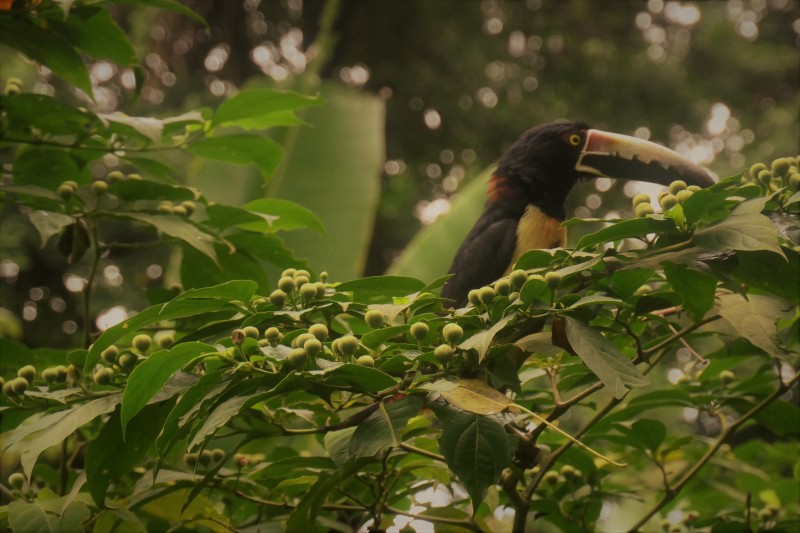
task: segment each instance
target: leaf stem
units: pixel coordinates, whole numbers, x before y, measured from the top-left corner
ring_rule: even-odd
[[[400,448],[406,451],[413,453],[439,461],[446,462],[445,456],[438,454],[422,449],[406,443],[401,442],[399,445]]]

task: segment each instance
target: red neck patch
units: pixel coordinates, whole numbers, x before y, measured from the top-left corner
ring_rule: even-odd
[[[493,175],[489,180],[489,184],[487,193],[489,201],[493,202],[506,197],[514,196],[518,194],[517,188],[512,179],[503,176]]]

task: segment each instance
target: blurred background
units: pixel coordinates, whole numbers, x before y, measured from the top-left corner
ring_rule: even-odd
[[[321,95],[328,103],[301,116],[309,125],[279,130],[275,135],[289,153],[269,185],[250,167],[222,177],[212,161],[189,161],[183,180],[202,189],[209,199],[239,205],[266,194],[294,200],[318,214],[328,229],[327,238],[300,232],[285,239],[316,271],[327,269],[337,280],[393,272],[431,278],[445,273],[453,251],[473,222],[482,204],[484,172],[523,131],[537,124],[563,118],[587,121],[595,127],[661,142],[725,177],[742,171],[751,163],[797,153],[800,16],[796,0],[645,1],[591,0],[181,0],[207,20],[209,27],[177,13],[115,5],[113,15],[135,46],[147,76],[140,98],[133,99],[134,72],[103,60],[90,65],[96,100],[85,102],[97,111],[164,117],[202,106],[214,107],[244,87],[274,87]],[[29,322],[46,318],[35,310],[38,301],[50,300],[46,328],[55,328],[65,342],[72,334],[61,325],[74,305],[67,278],[52,274],[65,266],[25,241],[23,223],[5,220],[1,245],[20,256],[1,268],[4,307]],[[580,186],[570,197],[567,216],[600,217],[630,216],[629,200],[641,187],[600,178]],[[105,311],[122,298],[139,302],[125,290],[123,263],[138,272],[139,284],[167,283],[159,265],[169,258],[123,258],[104,274]],[[59,95],[59,82],[45,69],[32,67],[3,51],[4,71],[23,77],[34,92]],[[415,238],[447,220],[451,227],[423,248]],[[347,215],[355,210],[365,214],[365,230],[351,234]],[[437,255],[434,266],[423,272],[413,268],[425,255]],[[25,342],[39,345],[41,329],[28,324]],[[38,255],[48,268],[37,272],[24,255]],[[330,259],[336,250],[352,260],[339,264]],[[358,174],[360,179],[343,185],[341,179]]]

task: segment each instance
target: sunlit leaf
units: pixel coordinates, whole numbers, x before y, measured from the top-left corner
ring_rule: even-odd
[[[267,181],[281,160],[284,150],[276,143],[270,139],[259,135],[245,134],[228,134],[204,138],[191,144],[186,149],[193,154],[211,159],[240,164],[249,164],[253,163],[257,165],[265,181]]]
[[[281,91],[270,89],[252,89],[242,91],[221,103],[214,113],[212,122],[216,125],[225,123],[241,121],[244,119],[251,120],[258,118],[267,119],[276,114],[284,115],[288,111],[294,111],[320,103],[319,98],[306,96],[301,94],[289,91]]]
[[[424,402],[420,396],[408,396],[392,402],[380,402],[378,409],[363,422],[358,425],[349,442],[349,455],[355,457],[375,457],[390,448],[397,447],[401,441],[401,433],[410,418],[418,414]]]
[[[760,214],[745,214],[738,216],[725,218],[706,227],[698,229],[693,235],[692,240],[697,246],[712,250],[723,250],[730,249],[747,251],[768,250],[784,256],[779,244],[777,230],[768,217]]]

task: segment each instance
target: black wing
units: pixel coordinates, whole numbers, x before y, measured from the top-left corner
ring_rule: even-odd
[[[507,212],[487,209],[478,220],[458,250],[448,273],[455,274],[442,289],[442,297],[453,300],[459,308],[466,303],[468,291],[491,283],[503,275],[509,266],[516,245],[517,229],[519,218]]]

